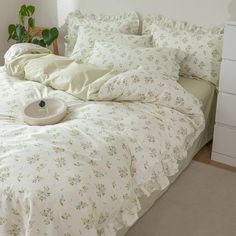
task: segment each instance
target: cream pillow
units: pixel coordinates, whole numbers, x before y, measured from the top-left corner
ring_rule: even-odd
[[[179,22],[160,16],[155,17],[145,17],[143,25],[143,34],[152,32],[154,44],[157,47],[167,47],[176,48],[186,52],[187,56],[181,64],[181,68],[180,73],[185,76],[192,76],[207,80],[213,83],[213,84],[217,84],[219,79],[221,58],[222,53],[223,33],[223,28],[215,28],[209,29],[194,25],[184,22]]]
[[[88,27],[82,27],[84,26],[80,27],[79,26],[77,42],[76,43],[71,57],[77,60],[82,62],[86,62],[87,60],[91,55],[94,47],[95,41],[104,41],[116,43],[125,45],[133,47],[148,47],[152,46],[152,37],[149,35],[133,35],[117,33]]]
[[[111,15],[104,15],[98,14],[98,15],[87,13],[88,14],[81,13],[78,9],[68,15],[66,22],[66,28],[67,34],[65,37],[65,55],[70,57],[77,40],[79,26],[86,26],[113,32],[118,32],[126,34],[138,34],[139,28],[139,18],[136,12],[131,12],[127,14],[115,16]]]
[[[100,66],[105,66],[110,67],[115,70],[119,72],[124,72],[132,69],[136,69],[141,66],[144,70],[159,71],[170,79],[179,80],[179,70],[180,68],[179,63],[185,58],[185,54],[176,49],[164,48],[150,48],[140,47],[134,48],[127,46],[122,45],[108,42],[102,42],[96,41],[92,56],[89,59],[89,63],[94,64]]]

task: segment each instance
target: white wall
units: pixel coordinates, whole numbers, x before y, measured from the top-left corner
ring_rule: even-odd
[[[8,36],[8,25],[12,23],[14,23],[19,20],[18,19],[17,13],[20,6],[23,1],[23,0],[10,0],[6,1],[1,1],[0,6],[0,50],[0,65],[4,64],[3,63],[3,56],[5,53],[5,52],[9,46],[9,43],[7,42]]]
[[[57,4],[58,18],[58,24],[59,26],[63,26],[68,13],[76,9],[78,9],[78,2],[80,1],[76,0],[66,0],[66,2],[65,4],[65,0],[57,0]]]
[[[97,1],[91,0],[74,0],[74,1],[79,9],[86,10],[93,12],[118,13],[125,11],[135,10],[143,14],[162,14],[178,20],[185,20],[190,22],[199,24],[207,26],[213,26],[221,24],[226,20],[231,19],[236,19],[236,0],[118,0],[101,0]]]
[[[57,0],[27,0],[29,1],[24,1],[30,3],[36,7],[35,17],[36,21],[36,24],[39,26],[51,27],[59,25],[58,24],[57,3]],[[65,0],[64,2],[66,2]]]

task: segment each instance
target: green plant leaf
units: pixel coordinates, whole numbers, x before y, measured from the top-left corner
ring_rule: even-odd
[[[32,41],[33,44],[35,44],[39,45],[43,47],[46,47],[46,45],[43,39],[34,38]]]
[[[8,32],[9,34],[8,41],[11,39],[15,40],[16,38],[16,25],[12,24],[8,26]]]
[[[39,40],[37,38],[33,38],[32,43],[35,44],[39,45]]]
[[[28,19],[28,23],[29,27],[34,28],[35,26],[35,19],[31,17]]]
[[[57,38],[59,34],[59,33],[56,27],[54,27],[50,29],[46,29],[42,31],[42,35],[43,39],[47,46],[50,46],[55,39],[57,39]]]
[[[12,35],[16,32],[16,26],[13,24],[12,24],[8,26],[8,31],[9,35],[13,36]]]
[[[28,16],[27,8],[26,5],[22,5],[20,11],[19,12],[20,16]]]
[[[39,45],[43,47],[46,47],[47,46],[43,39],[42,38],[39,42]]]
[[[44,29],[42,32],[42,36],[44,40],[44,42],[48,45],[49,42],[50,44],[50,33],[49,29]]]
[[[35,11],[35,6],[31,5],[30,4],[27,8],[27,9],[30,14],[31,17],[34,13]]]
[[[22,23],[24,26],[24,20],[26,16],[28,16],[27,8],[25,4],[21,6],[19,13],[20,23]]]
[[[24,26],[19,24],[17,25],[16,26],[16,41],[21,43],[22,42],[26,42],[24,41],[26,37],[25,35],[28,35],[28,33]]]
[[[26,14],[27,8],[25,4],[23,5],[22,5],[19,11],[20,16],[21,15],[26,16]]]
[[[21,38],[22,35],[25,34],[25,27],[19,24],[17,25],[16,26],[16,32],[17,38]]]
[[[30,38],[31,37],[27,34],[24,34],[22,37],[21,42],[24,43],[28,43]]]
[[[8,32],[11,36],[16,30],[16,26],[14,24],[10,24],[8,27]]]

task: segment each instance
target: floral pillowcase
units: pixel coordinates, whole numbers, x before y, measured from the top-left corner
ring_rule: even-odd
[[[65,37],[65,56],[71,56],[78,36],[78,31],[80,26],[90,27],[107,31],[124,33],[125,34],[138,34],[139,28],[140,23],[138,14],[135,12],[131,12],[127,14],[115,16],[111,15],[98,15],[89,13],[85,14],[78,10],[76,10],[68,15],[66,22],[66,28],[67,34]]]
[[[179,79],[179,71],[180,67],[179,65],[185,57],[185,53],[183,53],[177,49],[163,48],[153,48],[137,47],[135,48],[114,43],[108,42],[104,42],[96,41],[93,52],[91,56],[88,61],[89,63],[94,64],[98,66],[105,66],[110,67],[115,70],[119,72],[123,72],[141,67],[146,70],[161,73],[166,77],[170,79],[177,80]]]
[[[76,60],[80,62],[87,62],[88,58],[91,56],[94,47],[95,41],[100,41],[111,42],[125,45],[133,47],[151,47],[152,45],[152,36],[148,35],[135,35],[118,33],[94,28],[81,26],[78,31],[78,36],[77,41],[73,50],[71,57]]]
[[[181,64],[181,68],[180,73],[184,76],[191,76],[200,78],[212,82],[213,84],[217,84],[219,79],[221,58],[222,53],[223,35],[223,28],[215,28],[209,29],[184,22],[177,22],[167,18],[160,16],[153,17],[151,16],[144,19],[143,28],[143,34],[152,34],[153,36],[154,45],[157,47],[167,47],[176,48],[181,50],[187,53],[187,57],[183,61]]]

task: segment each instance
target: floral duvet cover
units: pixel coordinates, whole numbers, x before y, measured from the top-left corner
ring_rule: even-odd
[[[188,149],[204,128],[204,118],[199,101],[180,86],[177,82],[166,79],[164,75],[158,74],[151,74],[141,69],[130,71],[117,75],[105,82],[100,86],[96,95],[93,94],[93,101],[82,101],[72,95],[58,90],[54,90],[40,83],[20,79],[9,75],[5,72],[0,72],[0,235],[24,236],[95,236],[99,235],[110,236],[115,235],[118,230],[125,226],[131,226],[138,218],[137,214],[140,209],[139,198],[143,195],[149,196],[153,191],[166,189],[169,184],[169,177],[179,172],[178,161],[186,158]],[[26,125],[22,118],[22,106],[35,99],[48,96],[62,98],[69,106],[68,114],[62,122],[56,125],[40,127]]]

